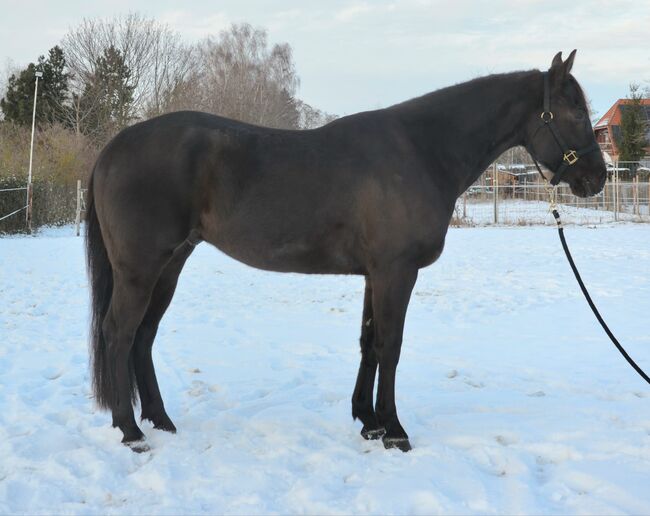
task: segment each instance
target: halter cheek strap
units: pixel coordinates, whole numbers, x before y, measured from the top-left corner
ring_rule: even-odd
[[[577,150],[570,149],[560,134],[555,124],[553,112],[551,111],[549,78],[547,72],[543,72],[544,84],[544,101],[543,111],[540,116],[542,122],[533,136],[534,138],[539,130],[544,127],[550,129],[552,135],[562,152],[562,162],[554,174],[550,181],[551,185],[556,186],[561,180],[568,167],[573,165],[584,155],[600,149],[596,141],[584,148]],[[535,158],[533,157],[536,166],[541,174],[541,170]]]

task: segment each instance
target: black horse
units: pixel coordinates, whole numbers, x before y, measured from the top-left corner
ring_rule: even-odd
[[[406,311],[419,270],[439,258],[456,200],[496,157],[513,146],[522,145],[551,171],[564,173],[563,179],[579,197],[597,194],[605,184],[606,168],[600,152],[584,154],[574,148],[592,149],[595,142],[583,93],[570,72],[576,51],[564,62],[558,52],[548,72],[528,71],[488,76],[446,88],[388,108],[346,116],[316,130],[295,131],[264,128],[198,112],[175,112],[125,128],[102,150],[90,178],[86,236],[87,256],[92,292],[92,365],[94,394],[100,407],[112,410],[113,425],[123,431],[123,441],[139,451],[146,448],[132,407],[139,393],[143,419],[150,419],[156,428],[176,432],[165,410],[152,363],[152,347],[159,323],[173,296],[182,267],[198,243],[205,240],[232,257],[251,266],[270,271],[365,275],[366,283],[361,335],[361,361],[352,399],[352,416],[363,423],[362,435],[368,439],[383,437],[384,446],[410,450],[409,438],[398,420],[394,389]],[[372,400],[377,369],[379,373],[376,403]]]

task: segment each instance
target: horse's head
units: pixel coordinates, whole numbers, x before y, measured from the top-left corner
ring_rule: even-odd
[[[570,73],[575,57],[575,49],[564,62],[559,52],[554,58],[551,67],[544,75],[544,93],[539,99],[539,109],[535,109],[527,128],[527,149],[534,157],[553,173],[551,183],[556,184],[562,181],[569,184],[573,193],[581,197],[593,195],[601,191],[606,181],[606,166],[595,139],[584,95],[578,83]]]

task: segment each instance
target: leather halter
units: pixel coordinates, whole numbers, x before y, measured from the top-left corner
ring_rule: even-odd
[[[549,184],[556,186],[561,180],[567,168],[573,165],[578,161],[580,157],[593,151],[600,150],[598,143],[594,141],[594,143],[584,148],[577,150],[570,149],[560,134],[555,124],[553,112],[551,111],[550,98],[550,92],[548,72],[543,72],[544,84],[544,104],[543,111],[540,115],[542,122],[533,136],[533,140],[540,128],[546,127],[550,130],[552,135],[562,152],[562,161],[559,167],[555,172]],[[535,158],[532,158],[541,175],[541,170]]]

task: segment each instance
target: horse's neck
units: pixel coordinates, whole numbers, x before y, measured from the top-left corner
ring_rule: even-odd
[[[438,91],[394,107],[400,115],[413,141],[431,167],[431,172],[438,176],[442,174],[457,187],[459,194],[470,186],[497,157],[508,149],[525,143],[525,126],[531,115],[541,104],[543,83],[539,71],[531,71],[485,77]]]

